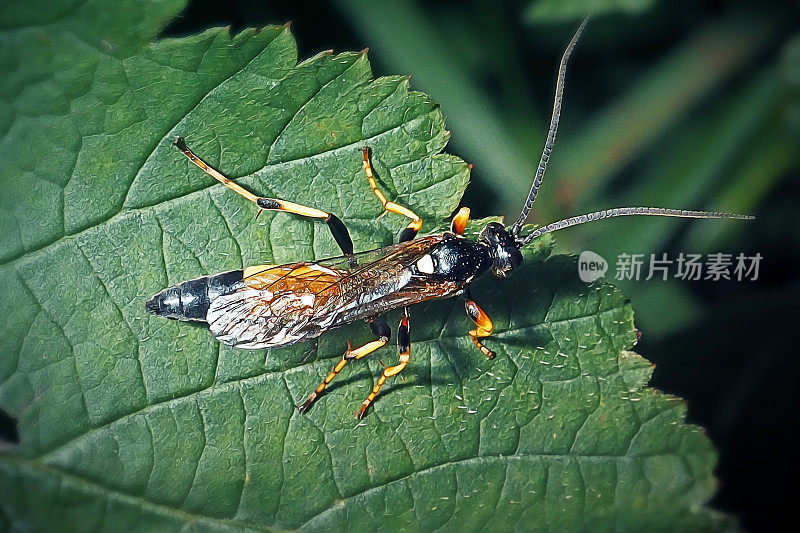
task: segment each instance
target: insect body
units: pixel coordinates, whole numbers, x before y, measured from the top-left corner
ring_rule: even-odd
[[[302,262],[284,265],[262,265],[188,281],[165,290],[147,303],[148,310],[165,317],[208,322],[212,332],[223,342],[237,347],[254,349],[280,346],[317,337],[329,329],[362,319],[369,320],[390,310],[433,298],[448,296],[463,289],[469,281],[492,266],[481,245],[450,233],[433,235],[374,251],[317,262]]]
[[[339,218],[324,211],[279,199],[259,197],[230,180],[194,154],[179,136],[174,143],[189,160],[230,189],[256,204],[260,209],[288,212],[325,221],[344,255],[327,260],[279,265],[260,265],[195,279],[168,288],[146,301],[146,309],[151,313],[173,319],[206,322],[214,335],[223,343],[241,348],[254,349],[283,346],[317,337],[331,329],[360,320],[368,322],[377,339],[357,348],[348,347],[342,358],[318,387],[298,409],[303,413],[350,360],[361,358],[386,345],[390,339],[390,327],[380,316],[393,309],[403,309],[397,340],[399,355],[398,364],[386,368],[357,413],[360,419],[387,379],[402,371],[410,361],[409,306],[427,300],[459,295],[464,298],[466,312],[477,326],[467,334],[479,350],[491,359],[495,354],[481,341],[493,332],[492,322],[470,295],[469,284],[490,270],[502,278],[522,263],[521,249],[540,235],[593,220],[628,215],[650,215],[696,218],[753,218],[738,214],[643,207],[616,208],[565,219],[539,228],[523,237],[521,230],[538,192],[555,139],[560,112],[567,61],[587,21],[583,21],[561,59],[551,123],[544,149],[531,189],[518,220],[508,229],[495,222],[488,223],[475,241],[463,237],[470,210],[462,207],[453,219],[450,231],[414,239],[422,224],[421,218],[407,208],[387,200],[378,187],[371,168],[369,148],[362,148],[364,170],[368,183],[386,211],[403,215],[410,220],[395,245],[355,254],[349,233]]]

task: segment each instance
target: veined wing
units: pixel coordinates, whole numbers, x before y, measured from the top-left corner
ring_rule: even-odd
[[[418,238],[414,240],[356,253],[349,256],[339,256],[311,262],[301,262],[284,265],[262,265],[245,268],[245,278],[261,273],[273,268],[283,268],[289,266],[319,265],[336,270],[346,271],[351,273],[370,267],[374,268],[377,264],[391,260],[402,262],[403,258],[414,256],[426,250],[443,239],[441,233]]]
[[[284,345],[315,337],[330,328],[359,318],[359,313],[352,313],[361,304],[368,305],[372,298],[387,296],[398,283],[398,277],[413,261],[441,239],[441,235],[433,235],[415,240],[357,254],[312,262],[301,262],[283,265],[259,265],[245,269],[242,286],[233,292],[218,297],[211,302],[206,318],[213,334],[223,343],[243,348],[257,349]],[[342,320],[343,313],[354,318]]]
[[[285,265],[261,265],[265,269],[249,276],[246,269],[242,286],[233,292],[219,296],[211,302],[206,318],[213,334],[223,343],[240,347],[253,349],[284,345],[315,336],[327,326],[320,322],[315,329],[307,327],[317,308],[326,304],[327,300],[335,297],[338,291],[332,290],[321,296],[324,289],[335,288],[346,272],[310,263],[296,263]]]

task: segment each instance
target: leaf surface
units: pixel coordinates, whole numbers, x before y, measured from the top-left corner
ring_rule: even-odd
[[[368,145],[385,194],[419,213],[431,231],[456,208],[468,181],[468,167],[461,159],[440,153],[448,138],[439,109],[427,96],[410,90],[406,77],[373,78],[363,53],[321,54],[298,62],[295,43],[285,26],[231,35],[222,28],[179,39],[149,40],[181,6],[174,2],[144,2],[144,16],[121,2],[110,14],[102,2],[65,3],[62,10],[11,10],[0,38],[9,73],[0,82],[1,293],[0,407],[17,420],[20,442],[4,444],[0,456],[0,525],[10,530],[208,530],[483,529],[578,529],[707,528],[728,523],[702,505],[712,494],[715,453],[700,429],[684,423],[684,403],[646,387],[652,367],[631,350],[636,339],[631,307],[620,292],[608,284],[581,285],[572,257],[548,257],[551,240],[540,240],[527,254],[526,266],[510,280],[483,279],[474,293],[495,321],[497,359],[488,362],[464,336],[470,325],[457,298],[412,309],[413,352],[410,368],[386,385],[362,424],[352,416],[395,350],[386,348],[367,361],[349,364],[306,416],[294,410],[332,367],[347,344],[370,340],[364,324],[333,331],[317,341],[264,352],[222,348],[205,328],[146,315],[142,302],[161,289],[187,279],[257,263],[282,262],[338,255],[327,229],[287,214],[264,213],[254,222],[254,207],[192,167],[169,143],[179,133],[213,165],[261,195],[277,196],[335,212],[351,229],[357,251],[391,243],[404,223],[393,214],[377,220],[381,210],[362,173],[359,147]],[[24,62],[6,52],[27,45]]]

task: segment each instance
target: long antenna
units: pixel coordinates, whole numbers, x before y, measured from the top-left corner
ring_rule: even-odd
[[[542,182],[551,153],[553,149],[558,128],[565,82],[566,69],[570,56],[590,18],[591,14],[584,19],[572,38],[565,50],[560,63],[555,92],[554,102],[550,125],[547,137],[537,170],[529,193],[519,218],[511,228],[511,235],[515,238],[519,235],[522,225],[527,217],[535,200]]]
[[[557,221],[537,229],[519,241],[520,248],[535,238],[545,234],[572,226],[603,219],[621,216],[643,215],[662,216],[699,219],[706,218],[752,220],[754,216],[723,212],[714,212],[685,210],[650,207],[625,207],[605,210],[577,216]]]

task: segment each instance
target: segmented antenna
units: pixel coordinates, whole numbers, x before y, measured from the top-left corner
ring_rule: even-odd
[[[723,212],[714,212],[685,210],[650,207],[625,207],[605,210],[577,216],[557,221],[537,229],[519,241],[520,248],[535,238],[545,234],[572,226],[603,219],[621,216],[646,215],[701,219],[706,218],[752,220],[754,216]]]
[[[555,92],[554,102],[550,125],[547,137],[537,170],[529,193],[519,218],[512,227],[511,234],[514,238],[518,236],[523,223],[527,217],[535,200],[542,182],[551,153],[553,149],[558,128],[564,88],[566,69],[569,58],[590,18],[588,15],[580,25],[565,50],[560,63]]]

